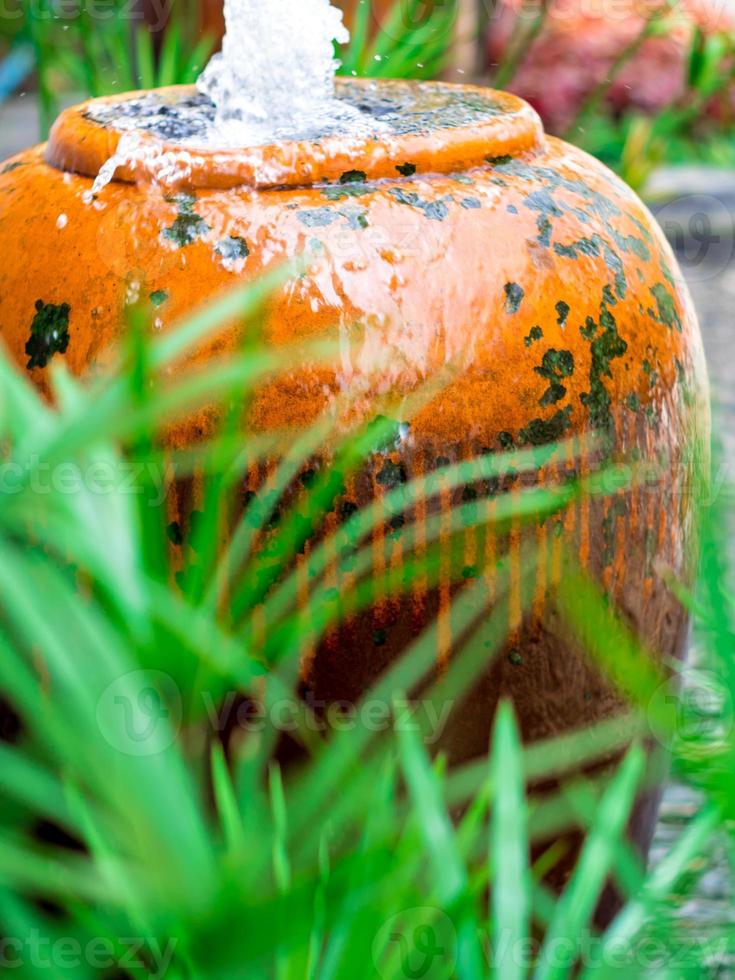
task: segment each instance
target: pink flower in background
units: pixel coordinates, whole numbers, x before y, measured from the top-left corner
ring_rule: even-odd
[[[585,99],[609,74],[622,52],[639,37],[651,15],[662,6],[660,0],[553,0],[542,32],[527,52],[509,88],[529,101],[539,112],[549,130],[562,133],[574,120]],[[674,103],[683,93],[686,81],[688,52],[696,26],[706,34],[734,29],[735,23],[725,5],[728,0],[682,0],[658,23],[666,28],[646,39],[633,57],[617,75],[607,96],[607,103],[616,114],[631,109],[651,113],[658,112]],[[491,64],[497,64],[507,50],[514,26],[521,16],[527,25],[540,8],[525,9],[522,0],[502,0],[491,26],[488,51]]]

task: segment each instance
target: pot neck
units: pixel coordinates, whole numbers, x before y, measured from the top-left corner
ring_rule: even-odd
[[[90,101],[64,111],[53,127],[46,153],[47,162],[57,168],[95,178],[112,157],[116,165],[113,178],[116,182],[155,183],[205,189],[294,187],[350,179],[363,181],[425,173],[456,173],[499,157],[516,156],[538,149],[545,138],[539,117],[529,105],[514,95],[481,87],[433,83],[339,79],[336,93],[375,118],[375,132],[367,138],[335,134],[316,139],[293,140],[246,148],[219,148],[196,142],[196,136],[180,140],[169,138],[176,118],[186,119],[187,106],[196,106],[200,113],[208,108],[192,87],[175,87]]]

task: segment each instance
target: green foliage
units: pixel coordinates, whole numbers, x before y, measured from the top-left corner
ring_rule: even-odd
[[[214,38],[197,36],[197,13],[183,0],[179,0],[166,9],[170,11],[168,25],[161,37],[160,50],[156,51],[152,31],[143,24],[139,9],[122,0],[113,0],[112,6],[91,0],[60,18],[55,14],[50,0],[39,0],[24,7],[24,28],[34,44],[44,136],[59,111],[59,94],[68,91],[96,97],[132,90],[195,82],[214,50]]]
[[[698,28],[694,30],[686,60],[687,65],[682,94],[671,104],[659,113],[646,115],[630,111],[615,114],[605,101],[620,74],[639,53],[647,40],[677,31],[677,4],[671,0],[663,0],[658,4],[652,4],[641,30],[624,47],[596,86],[588,93],[565,132],[558,134],[601,159],[618,172],[635,189],[643,189],[653,170],[663,162],[688,162],[693,160],[730,165],[735,144],[732,130],[731,107],[726,94],[735,85],[735,36],[729,28],[705,34]],[[533,42],[543,34],[549,14],[550,3],[529,4],[529,13],[518,18],[501,62],[494,69],[491,81],[496,88],[512,87],[513,79],[530,52]],[[719,99],[723,100],[720,108],[712,113],[706,111]]]
[[[340,74],[379,78],[405,78],[428,79],[435,78],[446,67],[454,34],[457,11],[456,2],[426,4],[423,0],[394,0],[394,4],[382,22],[379,30],[375,30],[375,22],[371,0],[359,0],[349,46],[338,54],[342,63]]]
[[[0,53],[4,53],[6,46],[19,39],[24,34],[24,20],[21,9],[20,2],[16,5],[8,5],[0,14]]]
[[[510,571],[501,556],[494,571],[498,588],[490,610],[482,581],[465,581],[451,605],[452,635],[463,637],[444,676],[432,675],[438,624],[431,624],[356,707],[381,705],[387,725],[339,724],[327,739],[306,705],[294,712],[292,734],[307,761],[283,772],[276,761],[278,707],[296,706],[300,656],[333,626],[385,593],[396,595],[422,576],[431,583],[470,527],[503,537],[511,524],[560,514],[583,494],[605,494],[605,471],[576,482],[497,493],[491,511],[463,498],[446,517],[428,515],[420,543],[410,517],[415,504],[479,481],[528,472],[574,451],[571,444],[485,456],[446,466],[418,481],[398,480],[376,501],[325,533],[324,523],[346,481],[376,453],[386,453],[437,387],[345,434],[326,416],[306,432],[243,437],[240,424],[255,389],[299,361],[330,362],[340,353],[323,340],[274,352],[260,345],[258,326],[263,305],[295,270],[287,268],[204,309],[164,336],[152,336],[146,306],[132,308],[119,367],[81,385],[51,360],[54,409],[2,360],[4,475],[16,474],[0,510],[0,649],[2,693],[23,721],[16,740],[0,743],[0,919],[7,957],[24,959],[18,976],[111,977],[162,976],[178,978],[416,976],[478,978],[571,977],[589,936],[605,951],[624,949],[632,956],[675,893],[695,882],[712,832],[727,832],[735,798],[735,742],[731,728],[679,742],[672,710],[653,711],[663,678],[631,631],[617,619],[597,587],[568,557],[557,603],[561,622],[631,699],[629,718],[523,748],[510,704],[498,713],[488,757],[451,770],[429,754],[429,711],[407,715],[405,694],[421,688],[422,705],[461,710],[463,694],[506,644]],[[650,725],[673,750],[677,776],[700,788],[703,803],[661,864],[646,874],[622,833],[644,777],[643,743],[631,746],[621,766],[581,778],[578,767],[607,759]],[[706,514],[699,615],[707,633],[712,667],[732,691],[733,602],[724,589],[727,567],[716,537],[721,515],[715,507]],[[587,844],[561,897],[548,892],[543,878],[565,854],[554,844],[532,865],[528,850],[550,831],[587,828]],[[219,431],[189,450],[161,454],[159,437],[172,422],[213,403],[220,405]],[[197,524],[171,533],[165,488],[197,471],[206,475]],[[204,370],[187,367],[186,356],[234,318],[242,320],[242,350]],[[402,514],[402,574],[377,569],[371,531]],[[611,874],[628,899],[624,911],[600,937],[590,921],[602,889]],[[214,712],[250,697],[249,733],[222,744]],[[242,474],[264,460],[278,459],[261,491],[236,518]],[[355,587],[335,597],[330,578],[336,555],[347,564]],[[529,600],[540,555],[532,547],[522,556],[522,595]],[[306,606],[294,561],[308,539]],[[610,958],[584,960],[585,977],[606,977]]]
[[[18,21],[18,31],[29,36],[35,50],[44,137],[59,110],[59,94],[68,89],[93,98],[135,89],[194,83],[216,46],[213,38],[197,36],[198,11],[184,0],[178,0],[170,6],[169,22],[156,52],[152,32],[136,17],[131,19],[132,7],[124,0],[113,0],[113,9],[94,0],[60,19],[52,10],[52,0],[37,0],[24,6],[24,17]],[[376,77],[434,78],[445,65],[451,43],[456,11],[453,3],[433,5],[427,17],[423,0],[398,1],[381,30],[375,31],[370,0],[360,2],[350,45],[339,53],[342,74]]]

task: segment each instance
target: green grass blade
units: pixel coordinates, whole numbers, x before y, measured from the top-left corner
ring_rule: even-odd
[[[658,903],[662,902],[674,888],[689,864],[707,848],[711,837],[719,825],[721,817],[716,807],[710,805],[703,810],[683,831],[673,846],[652,871],[638,896],[626,905],[603,936],[599,965],[589,969],[582,975],[586,980],[606,978],[613,975],[605,952],[630,946]]]
[[[459,897],[466,883],[466,871],[457,852],[453,826],[444,806],[443,796],[425,750],[421,744],[415,731],[409,726],[401,726],[398,731],[398,739],[402,769],[413,803],[419,829],[428,854],[432,855],[433,865],[432,872],[437,896],[441,902],[450,905]]]
[[[362,75],[365,69],[366,48],[368,41],[372,9],[372,0],[359,0],[352,25],[350,43],[347,49],[341,53],[341,64],[340,74],[346,75],[353,74]]]
[[[454,908],[459,919],[458,930],[457,976],[462,980],[481,980],[481,955],[478,940],[478,924],[472,899],[467,893],[468,879],[466,869],[459,853],[455,830],[445,805],[442,788],[418,735],[409,725],[398,729],[399,758],[412,803],[419,834],[431,868],[434,885],[433,892],[444,909]]]
[[[490,826],[490,865],[493,870],[491,889],[491,933],[494,949],[510,951],[510,955],[500,964],[495,964],[504,980],[519,980],[526,975],[526,967],[516,953],[529,937],[531,902],[531,885],[529,871],[529,844],[527,834],[525,796],[522,753],[518,731],[510,703],[502,703],[496,718],[490,761],[490,778],[494,789]]]
[[[235,852],[240,851],[243,847],[245,838],[243,824],[238,802],[227,764],[222,746],[216,743],[212,747],[211,757],[212,761],[212,781],[215,800],[225,843],[228,850]]]
[[[158,69],[158,87],[164,87],[174,85],[179,81],[178,70],[182,38],[181,37],[181,25],[175,21],[166,32],[160,54]]]
[[[619,841],[628,820],[645,765],[645,752],[636,745],[627,754],[600,803],[596,819],[587,836],[573,874],[559,901],[540,953],[535,980],[556,980],[567,976],[574,963],[577,954],[579,938],[590,925],[595,907],[616,856]],[[565,944],[566,955],[559,954],[559,943]]]
[[[146,28],[139,28],[135,34],[137,69],[137,88],[150,89],[156,87],[156,68],[154,47],[151,32]]]
[[[153,345],[151,353],[152,367],[159,368],[169,365],[187,352],[191,351],[213,334],[234,320],[245,323],[257,316],[269,298],[293,277],[305,269],[302,261],[294,260],[283,264],[266,273],[253,283],[249,283],[228,291],[220,297],[208,301]]]

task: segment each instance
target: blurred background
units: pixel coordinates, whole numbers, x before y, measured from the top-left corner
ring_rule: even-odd
[[[605,160],[636,188],[644,189],[662,166],[703,164],[728,169],[735,163],[735,57],[735,7],[732,0],[495,0],[340,0],[350,26],[369,35],[357,63],[346,57],[345,69],[364,75],[467,77],[516,92],[536,106],[550,133],[567,137]],[[62,103],[77,98],[154,85],[192,82],[218,45],[223,29],[222,0],[5,0],[0,7],[0,150],[5,156],[45,133]]]

